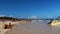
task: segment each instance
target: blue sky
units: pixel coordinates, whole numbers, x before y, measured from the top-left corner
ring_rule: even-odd
[[[51,16],[55,17],[60,16],[60,0],[0,0],[0,15],[4,15],[9,16],[11,15],[15,17],[21,17],[34,16],[41,16],[46,17]]]

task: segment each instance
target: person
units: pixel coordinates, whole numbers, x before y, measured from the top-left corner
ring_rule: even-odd
[[[8,29],[9,25],[8,27],[8,24],[5,24],[4,27],[4,29]]]
[[[12,24],[10,22],[9,24],[9,28],[12,28]]]

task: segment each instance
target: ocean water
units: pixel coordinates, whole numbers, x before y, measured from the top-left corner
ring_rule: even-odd
[[[47,20],[45,21],[43,21],[39,22],[41,21],[37,22],[32,22],[28,24],[20,24],[16,26],[11,30],[6,33],[7,34],[60,34],[60,26],[59,25],[57,26],[53,26],[46,24],[50,21]]]

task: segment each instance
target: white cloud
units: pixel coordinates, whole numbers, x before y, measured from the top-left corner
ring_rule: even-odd
[[[10,17],[13,17],[11,14]]]
[[[31,16],[31,18],[37,18],[37,16]]]
[[[52,16],[48,16],[48,18],[52,18]]]

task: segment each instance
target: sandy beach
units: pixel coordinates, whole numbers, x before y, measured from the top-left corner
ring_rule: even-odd
[[[2,27],[6,24],[9,24],[10,23],[14,25],[13,27],[19,24],[24,24],[28,22],[24,20],[20,21],[16,21],[12,22],[14,21],[10,21],[6,20],[8,21],[0,21],[0,34],[3,34],[8,31],[12,29],[5,29]]]
[[[43,22],[32,22],[28,24],[21,24],[17,25],[13,28],[4,34],[59,34],[60,33],[60,29],[59,25],[57,26],[50,26],[46,24],[48,22],[45,21]]]
[[[43,21],[44,20],[40,21],[40,20],[37,22],[33,20],[30,22],[31,21],[28,22],[24,20],[20,21],[0,21],[0,34],[59,34],[60,33],[60,29],[59,25],[57,26],[51,26],[46,24],[51,20],[47,21],[49,20]],[[5,29],[3,28],[4,24],[10,24],[8,23],[14,24],[13,28],[11,29]],[[54,21],[55,21],[55,20],[54,19]]]

